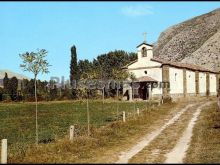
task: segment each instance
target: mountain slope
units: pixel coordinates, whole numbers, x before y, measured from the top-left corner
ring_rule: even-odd
[[[13,72],[9,70],[0,70],[0,79],[3,79],[5,76],[5,71],[7,73],[9,78],[13,77],[14,76],[18,79],[22,80],[23,79],[30,79],[26,76],[18,73]]]
[[[219,56],[220,52],[220,8],[213,11],[191,19],[181,23],[173,26],[162,32],[157,42],[154,47],[154,55],[163,59],[170,60],[170,61],[187,62],[199,65],[216,71],[220,71],[220,65],[219,67],[220,60]]]

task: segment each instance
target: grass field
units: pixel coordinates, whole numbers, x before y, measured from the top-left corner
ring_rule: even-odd
[[[86,101],[67,101],[65,102],[57,102],[39,103],[38,109],[39,139],[40,141],[44,141],[62,138],[70,132],[68,132],[70,125],[78,125],[78,134],[85,134],[87,126],[87,116]],[[7,138],[9,145],[16,143],[22,143],[26,144],[35,142],[35,104],[31,103],[13,103],[9,104],[0,104],[0,139]],[[138,108],[142,109],[150,104],[146,102],[138,102],[134,103],[128,102],[118,102],[118,106],[115,101],[105,101],[104,104],[100,101],[94,101],[90,100],[89,105],[90,121],[91,127],[98,127],[103,126],[112,121],[117,119],[117,113],[120,118],[122,111],[126,111],[126,113],[136,113],[135,109]]]
[[[187,152],[187,154],[184,163],[220,163],[220,112],[215,110],[217,109],[217,103],[215,103],[208,107],[207,107],[202,111],[198,121],[195,126],[193,133],[194,133],[192,139],[191,144]]]
[[[172,116],[181,108],[190,103],[185,101],[169,104],[164,104],[158,107],[152,108],[157,103],[149,102],[119,102],[118,107],[119,114],[122,114],[122,111],[126,111],[126,114],[132,114],[130,119],[123,123],[119,117],[119,122],[113,122],[117,114],[117,103],[114,101],[106,101],[103,106],[101,101],[90,101],[89,105],[91,121],[91,136],[83,136],[87,133],[86,102],[80,101],[71,101],[49,102],[39,103],[39,126],[40,140],[51,138],[56,140],[54,142],[46,144],[40,143],[38,146],[34,145],[35,139],[35,107],[34,103],[22,103],[0,104],[0,137],[8,139],[9,146],[8,149],[8,163],[86,163],[115,162],[119,153],[129,147],[133,146],[141,136],[150,132],[163,123],[163,120]],[[203,110],[195,127],[191,145],[187,153],[187,158],[184,162],[191,163],[207,163],[212,162],[219,163],[220,152],[219,151],[219,113],[215,111],[217,105],[213,105]],[[71,143],[69,140],[69,125],[78,124],[80,133]],[[136,113],[135,108],[142,110],[140,117],[133,117]],[[163,140],[167,140],[166,136]]]
[[[148,131],[154,129],[154,126],[161,122],[164,117],[171,113],[176,104],[164,104],[158,107],[156,106],[153,108],[154,103],[140,102],[135,107],[143,108],[139,117],[131,115],[129,119],[124,123],[120,120],[116,122],[105,121],[97,118],[99,115],[103,117],[103,119],[109,119],[104,115],[98,114],[94,115],[92,122],[96,123],[96,126],[92,127],[92,132],[90,136],[79,135],[70,142],[68,136],[62,138],[62,136],[54,142],[46,144],[41,143],[37,147],[34,143],[34,138],[33,139],[33,143],[26,145],[26,141],[24,144],[17,144],[15,143],[9,147],[8,163],[71,163],[106,162],[110,162],[117,158],[117,153],[124,148],[135,144],[137,139]],[[120,112],[124,110],[128,113],[134,112],[134,103],[124,102],[120,102]],[[106,103],[106,107],[109,107],[109,114],[112,114],[112,116],[116,113],[115,110],[116,103],[112,102]],[[93,106],[97,108],[94,112],[99,112],[103,110],[100,109],[101,102],[93,102]],[[69,134],[69,124],[65,127],[67,128],[63,127],[64,136]],[[62,103],[58,103],[55,107],[59,105]],[[58,116],[57,118],[58,122],[60,120]],[[105,127],[100,127],[101,125],[105,125]],[[69,102],[64,104],[70,104]],[[91,119],[93,114],[91,113]],[[34,137],[34,131],[32,133]],[[86,103],[82,103],[83,105]]]

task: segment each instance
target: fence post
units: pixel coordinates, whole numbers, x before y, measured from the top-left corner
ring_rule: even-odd
[[[7,164],[7,139],[2,139],[1,152],[1,164]]]
[[[125,111],[123,111],[123,122],[125,122]]]
[[[140,112],[138,107],[137,110],[137,114],[139,117]]]
[[[220,112],[220,94],[218,94],[218,99],[217,97],[218,101],[217,100],[218,104],[217,102],[218,105],[218,109]]]
[[[73,125],[71,126],[70,127],[70,140],[72,141],[74,136],[75,128]]]
[[[155,105],[153,103],[152,109],[155,109]]]

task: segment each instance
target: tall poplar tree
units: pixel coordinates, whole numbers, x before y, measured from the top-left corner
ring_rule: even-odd
[[[74,84],[75,79],[77,81],[79,78],[78,72],[77,59],[77,54],[75,45],[74,44],[71,48],[71,55],[70,70],[70,83],[72,87]],[[74,98],[76,98],[76,91],[74,88],[72,92]]]

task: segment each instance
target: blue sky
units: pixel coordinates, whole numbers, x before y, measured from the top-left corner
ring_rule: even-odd
[[[147,42],[152,43],[156,42],[161,32],[170,26],[174,25],[188,19],[211,11],[220,7],[220,2],[63,2],[0,2],[0,54],[1,60],[0,65],[0,69],[8,69],[19,73],[23,73],[19,66],[21,62],[19,54],[28,51],[36,51],[37,48],[44,48],[49,52],[47,59],[52,66],[49,68],[50,73],[46,75],[39,75],[39,78],[43,80],[45,79],[49,80],[51,76],[65,76],[65,79],[69,79],[70,48],[73,44],[77,46],[78,59],[87,59],[91,60],[100,54],[117,49],[124,50],[130,52],[136,52],[136,46],[143,41],[143,32],[147,32]],[[24,74],[30,77],[34,76],[26,71]]]

